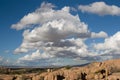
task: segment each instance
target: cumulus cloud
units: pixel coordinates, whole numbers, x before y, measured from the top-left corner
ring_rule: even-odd
[[[45,58],[49,58],[53,56],[45,53],[40,53],[40,51],[38,50],[34,52],[32,54],[28,54],[23,57],[19,58],[19,60],[27,60],[28,61],[40,59],[43,58],[41,59]]]
[[[87,51],[87,47],[84,43],[83,40],[79,39],[68,39],[70,40],[65,40],[58,42],[54,43],[56,42],[52,43],[47,43],[46,45],[42,46],[42,50],[44,50],[43,54],[42,52],[41,54],[39,50],[36,50],[38,51],[31,53],[33,54],[27,55],[20,59],[27,59],[25,60],[33,59],[31,60],[35,59],[40,58],[38,59],[51,58],[55,57],[59,57],[63,58],[61,57],[75,58],[80,56],[83,57],[81,56],[85,56],[89,55]],[[32,49],[34,48],[33,46]]]
[[[55,43],[47,43],[46,46],[45,46],[41,49],[45,52],[41,52],[40,50],[36,50],[38,51],[31,53],[33,54],[28,54],[18,59],[19,63],[25,63],[23,64],[30,63],[35,63],[39,64],[37,63],[41,64],[45,63],[45,65],[51,64],[49,65],[53,64],[56,65],[54,64],[64,65],[69,64],[69,63],[65,61],[70,59],[74,62],[72,63],[76,62],[76,59],[81,61],[92,62],[90,61],[95,61],[96,59],[96,62],[98,58],[93,58],[97,56],[98,55],[91,52],[88,50],[88,46],[83,42],[86,40],[78,39],[67,39],[69,40],[64,40],[58,43],[59,42]],[[56,59],[61,59],[57,62],[56,63]],[[53,60],[52,62],[50,61]]]
[[[107,59],[107,57],[112,59],[117,58],[119,58],[120,54],[120,32],[117,32],[117,33],[110,37],[105,39],[104,43],[100,43],[94,44],[94,47],[97,53],[101,54],[99,55],[103,57],[103,60],[106,58],[102,56],[106,56]]]
[[[93,32],[90,32],[88,28],[88,25],[81,21],[78,15],[72,15],[70,12],[71,8],[66,6],[59,10],[55,10],[54,8],[55,6],[50,3],[42,3],[40,8],[39,8],[33,12],[26,15],[17,23],[12,25],[11,27],[14,29],[19,30],[24,30],[23,33],[23,41],[19,47],[15,49],[14,53],[30,53],[32,54],[28,54],[18,59],[18,62],[28,62],[26,63],[33,62],[40,62],[44,61],[48,64],[47,60],[56,59],[56,58],[63,59],[69,58],[74,60],[74,59],[91,60],[89,59],[94,60],[96,59],[92,59],[92,57],[97,55],[95,54],[89,50],[88,46],[85,44],[85,40],[89,38],[103,38],[107,37],[107,33],[106,33],[103,31],[97,33]]]
[[[30,27],[35,24],[41,23],[45,23],[43,22],[50,20],[48,19],[53,16],[51,15],[55,12],[51,9],[55,7],[55,6],[50,3],[47,3],[47,5],[44,1],[41,5],[41,8],[39,8],[36,10],[34,11],[36,12],[30,13],[29,14],[24,16],[17,24],[14,24],[10,27],[17,30],[19,30],[24,29],[28,27]]]
[[[99,38],[99,37],[103,38],[107,38],[108,36],[106,32],[102,31],[101,31],[98,33],[92,32],[91,35],[92,38]]]
[[[120,7],[119,7],[115,5],[109,5],[104,2],[94,2],[94,3],[87,5],[79,5],[78,9],[82,11],[83,12],[87,12],[96,14],[101,15],[113,15],[120,16]]]
[[[108,53],[110,53],[110,51],[112,51],[115,53],[119,53],[120,51],[120,32],[117,32],[116,34],[110,37],[105,39],[104,43],[99,43],[94,45],[94,47],[98,50],[103,50]],[[115,51],[116,52],[114,52],[114,51]]]
[[[22,18],[17,24],[14,24],[14,28],[18,30],[20,29],[24,29],[24,28],[28,27],[27,25],[35,24],[34,25],[38,24],[37,25],[37,26],[31,30],[29,29],[25,30],[23,34],[24,40],[23,38],[23,42],[20,47],[15,50],[15,52],[28,52],[28,49],[34,48],[38,49],[40,46],[44,46],[48,43],[52,42],[54,43],[58,43],[61,41],[59,40],[65,39],[69,37],[74,37],[85,38],[89,37],[87,35],[90,33],[88,29],[88,26],[83,22],[81,22],[77,14],[76,16],[75,16],[70,13],[70,7],[65,7],[60,10],[55,10],[51,8],[53,7],[49,7],[48,4],[51,5],[49,4],[51,3],[47,3],[46,5],[45,3],[43,7],[43,5],[38,9],[35,11],[36,12],[30,13]],[[32,13],[32,15],[34,19],[31,19],[29,20],[28,16],[29,18],[31,15]],[[23,24],[23,23],[25,24],[20,27],[20,26],[17,25],[19,24]],[[29,24],[27,21],[31,21],[30,22]],[[34,16],[38,15],[39,16],[35,17]],[[34,20],[35,18],[36,20],[36,21]],[[13,24],[12,27],[13,29]],[[29,26],[30,27],[32,26]]]

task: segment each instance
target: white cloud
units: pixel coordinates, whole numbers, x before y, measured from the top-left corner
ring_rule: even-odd
[[[44,53],[40,53],[40,51],[38,49],[37,51],[32,53],[33,54],[28,54],[23,57],[19,58],[19,60],[28,60],[26,61],[37,60],[46,58],[50,58],[54,56]]]
[[[104,38],[108,37],[107,33],[103,31],[101,31],[98,33],[92,32],[91,35],[92,38],[101,38],[99,37]]]
[[[15,53],[28,53],[33,52],[30,54],[28,54],[18,59],[18,62],[28,62],[26,63],[33,62],[40,62],[44,60],[47,64],[48,62],[45,60],[50,60],[54,58],[58,58],[62,59],[69,58],[74,60],[75,59],[87,60],[90,61],[90,59],[93,60],[96,60],[92,57],[97,55],[95,54],[89,50],[87,45],[85,44],[85,40],[89,38],[103,38],[107,37],[107,35],[104,31],[98,32],[100,33],[91,32],[89,31],[88,26],[88,25],[83,22],[81,22],[78,15],[72,15],[70,12],[70,7],[63,7],[62,9],[58,10],[54,10],[53,7],[54,7],[52,4],[48,3],[42,3],[41,7],[36,10],[35,11],[35,12],[30,13],[22,18],[17,24],[13,24],[12,27],[13,28],[17,30],[19,30],[24,29],[23,36],[23,41],[19,47],[15,50]],[[52,63],[54,64],[54,60]]]
[[[36,60],[38,56],[39,59],[49,58],[56,57],[74,57],[72,58],[76,57],[84,55],[84,56],[89,54],[87,54],[88,52],[87,51],[87,47],[84,43],[83,40],[79,39],[70,39],[68,40],[63,40],[59,42],[49,43],[49,41],[46,45],[44,42],[45,45],[41,47],[38,48],[40,48],[45,52],[41,53],[40,52],[38,49],[36,52],[35,52],[29,55],[24,56],[22,59],[27,59],[25,60],[30,59],[34,59],[34,56]],[[35,46],[32,47],[32,48],[33,49]]]
[[[87,5],[79,5],[78,9],[82,11],[83,12],[87,12],[96,14],[101,15],[113,15],[120,16],[120,7],[113,5],[108,5],[104,2],[94,2],[94,3]]]
[[[111,50],[115,50],[119,51],[120,49],[120,32],[117,32],[117,33],[110,37],[111,38],[106,38],[104,42],[105,43],[99,43],[96,45],[95,46],[96,49],[105,50],[110,49]]]
[[[116,58],[120,58],[119,55],[120,57],[120,32],[117,32],[117,33],[110,37],[105,39],[104,43],[98,43],[94,45],[95,50],[99,53],[100,53],[101,57],[102,56],[110,57],[111,59]]]
[[[23,36],[24,37],[23,42],[20,47],[15,50],[16,53],[23,52],[28,52],[30,48],[31,49],[40,49],[42,45],[43,47],[48,43],[52,42],[54,43],[58,43],[63,39],[68,39],[66,38],[70,37],[87,38],[89,36],[87,36],[90,32],[89,33],[88,26],[83,22],[81,22],[77,14],[76,16],[75,16],[70,13],[70,7],[65,7],[60,10],[56,10],[52,9],[52,7],[47,6],[48,4],[52,6],[50,3],[48,3],[41,6],[41,7],[34,12],[32,13],[30,13],[22,18],[17,24],[12,25],[12,28],[14,28],[18,30],[23,29],[27,27],[30,28],[26,25],[31,25],[31,24],[38,25],[31,30],[28,29],[24,31]],[[21,27],[17,25],[20,24],[21,26]],[[32,16],[31,20],[29,17],[31,17]],[[37,18],[36,16],[37,14]],[[35,19],[32,19],[33,18]]]
[[[60,40],[65,39],[69,37],[84,38],[88,38],[93,37],[93,32],[91,36],[91,32],[89,32],[87,24],[86,24],[83,22],[81,22],[77,14],[76,16],[75,16],[70,13],[70,9],[69,7],[65,7],[60,10],[54,10],[51,8],[47,8],[49,10],[42,12],[44,10],[44,7],[40,7],[42,8],[37,9],[37,12],[30,13],[26,16],[21,19],[22,21],[23,22],[20,21],[19,23],[24,23],[26,25],[22,25],[22,28],[20,29],[24,28],[22,29],[26,28],[27,25],[31,25],[31,23],[30,23],[28,24],[29,19],[26,17],[28,17],[32,14],[34,13],[35,15],[36,16],[36,14],[38,15],[37,20],[37,21],[34,20],[36,18],[35,16],[34,19],[32,19],[31,18],[31,22],[33,22],[35,21],[34,25],[35,24],[37,24],[37,26],[31,30],[28,29],[24,31],[23,36],[24,37],[23,42],[20,47],[15,50],[16,53],[23,52],[28,52],[28,49],[33,49],[31,48],[37,49],[41,46],[45,46],[45,43],[52,42],[58,42],[58,44]],[[97,34],[99,33],[94,33],[95,38],[96,37],[104,37],[108,34],[104,33],[106,32],[100,32],[100,35]],[[13,24],[17,26],[13,27],[18,30],[20,27],[15,24]],[[99,36],[102,34],[101,33],[103,34],[103,36]],[[41,16],[42,18],[42,19],[40,18]],[[45,8],[46,10],[46,6]],[[33,14],[32,16],[34,16]]]
[[[24,16],[17,24],[14,24],[10,27],[17,30],[19,30],[24,29],[28,27],[32,27],[30,26],[37,24],[41,24],[49,20],[49,18],[53,16],[54,10],[53,12],[52,8],[56,7],[50,3],[47,3],[47,5],[44,1],[41,5],[41,8],[38,8],[35,12],[31,13],[29,13],[29,14]]]
[[[72,62],[77,62],[73,60],[77,59],[81,59],[81,61],[83,60],[84,62],[84,60],[88,61],[92,61],[96,59],[92,59],[95,55],[96,57],[96,54],[89,52],[88,49],[87,45],[85,45],[84,40],[80,39],[69,39],[67,40],[63,40],[59,42],[53,43],[46,43],[48,44],[41,49],[45,52],[41,53],[40,52],[39,50],[38,50],[32,53],[33,54],[28,54],[20,58],[19,58],[18,62],[21,63],[25,62],[24,63],[24,64],[28,63],[32,63],[30,62],[34,63],[39,62],[37,63],[42,63],[45,62],[43,63],[55,64],[53,65],[58,64],[67,64],[69,63],[65,63],[66,59],[70,59],[74,61]],[[62,61],[62,62],[60,61],[56,62],[56,59],[61,59]],[[48,62],[52,60],[55,59],[55,60],[50,63]]]

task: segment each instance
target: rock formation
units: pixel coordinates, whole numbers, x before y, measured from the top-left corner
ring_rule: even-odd
[[[63,68],[56,71],[51,72],[47,72],[37,75],[33,77],[33,80],[120,80],[120,59],[115,59],[117,60],[112,60],[101,62],[95,62],[83,67],[74,67],[70,69],[67,69]]]

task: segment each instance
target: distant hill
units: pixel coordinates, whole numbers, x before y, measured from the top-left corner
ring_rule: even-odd
[[[46,68],[61,68],[66,66],[61,66],[59,65],[60,66],[56,65],[51,65],[49,66],[0,66],[0,67],[9,68],[43,68],[41,69]],[[91,63],[84,63],[86,64],[74,65],[69,65],[71,67],[80,67],[85,66]],[[68,66],[67,64],[66,67],[67,66]]]

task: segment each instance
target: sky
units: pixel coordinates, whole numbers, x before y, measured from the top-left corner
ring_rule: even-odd
[[[10,0],[0,0],[0,29],[1,27],[0,36],[0,65],[15,66],[53,66],[74,65],[83,64],[96,61],[101,61],[120,58],[120,5],[120,1],[118,0],[63,0]]]

